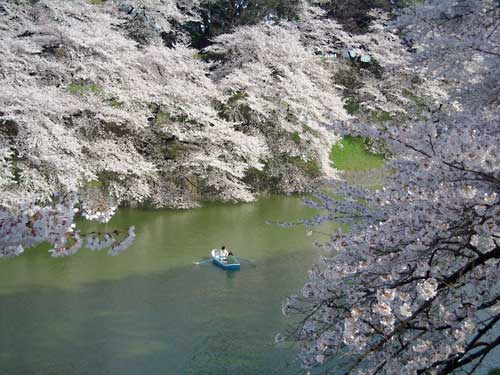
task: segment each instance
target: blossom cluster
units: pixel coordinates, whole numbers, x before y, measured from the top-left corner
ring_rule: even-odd
[[[500,263],[500,201],[498,194],[500,183],[500,154],[496,146],[500,138],[498,113],[487,115],[448,114],[448,127],[437,132],[435,124],[406,124],[405,129],[374,129],[369,132],[383,137],[396,157],[388,163],[394,171],[380,190],[367,190],[347,185],[336,186],[335,196],[343,195],[345,199],[339,201],[324,193],[318,193],[310,203],[327,213],[300,222],[307,225],[314,225],[333,220],[351,225],[348,233],[333,233],[326,246],[336,255],[323,258],[321,266],[311,272],[300,296],[288,298],[283,312],[309,315],[295,336],[301,343],[301,357],[306,367],[319,366],[340,352],[348,354],[352,360],[346,364],[347,373],[373,374],[382,371],[386,374],[448,373],[470,362],[479,361],[496,346],[495,333],[496,322],[500,317],[495,309],[500,301],[498,271]]]
[[[101,203],[97,206],[93,200],[92,207],[89,202],[82,203],[81,208],[82,212],[81,213],[84,218],[88,220],[95,220],[101,223],[105,223],[109,222],[115,213],[117,206],[113,204],[109,203]]]
[[[25,248],[33,247],[44,242],[49,242],[52,246],[49,252],[53,258],[73,255],[81,249],[86,239],[87,245],[90,250],[109,248],[109,255],[116,255],[131,245],[135,237],[135,227],[130,227],[125,236],[119,231],[102,234],[102,241],[95,233],[85,234],[76,229],[75,216],[80,211],[78,207],[80,203],[78,196],[74,193],[56,196],[51,204],[37,204],[32,202],[28,204],[22,204],[14,209],[0,209],[0,258],[14,257],[23,253]],[[114,207],[106,211],[106,216],[100,213],[92,215],[81,215],[88,219],[103,222],[109,221],[111,213],[114,212]]]

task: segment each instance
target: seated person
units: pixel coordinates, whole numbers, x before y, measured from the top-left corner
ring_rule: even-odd
[[[225,246],[224,244],[221,248],[223,257],[234,256],[233,252],[230,250],[228,251]]]

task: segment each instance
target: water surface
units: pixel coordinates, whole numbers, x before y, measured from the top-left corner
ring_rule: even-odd
[[[319,252],[312,244],[314,237],[307,237],[305,228],[284,228],[266,224],[266,220],[290,220],[309,216],[315,212],[305,207],[297,197],[270,197],[253,204],[228,205],[211,204],[203,208],[187,211],[120,210],[106,229],[135,225],[137,236],[134,245],[118,257],[110,257],[103,253],[83,251],[70,258],[53,259],[42,249],[28,251],[19,258],[0,263],[0,374],[39,374],[47,375],[154,374],[171,375],[194,374],[298,374],[301,368],[295,359],[295,349],[289,345],[277,346],[273,344],[274,335],[292,322],[281,317],[280,302],[288,295],[296,292],[305,281],[307,271],[318,258]],[[239,256],[253,260],[242,264],[241,271],[224,271],[210,264],[196,266],[192,263],[207,255],[211,249],[224,243]],[[82,223],[83,229],[92,230],[94,226]]]

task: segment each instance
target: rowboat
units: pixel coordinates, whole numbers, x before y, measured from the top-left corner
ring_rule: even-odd
[[[228,254],[227,250],[213,249],[211,252],[212,260],[215,265],[225,270],[235,270],[240,269],[240,264],[238,260],[233,256]]]

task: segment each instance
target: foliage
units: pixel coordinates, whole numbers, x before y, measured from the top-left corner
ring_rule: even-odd
[[[95,84],[81,84],[73,82],[69,84],[67,89],[69,93],[79,95],[83,95],[89,93],[95,94],[99,94],[101,92],[101,88]]]
[[[156,125],[161,125],[169,122],[171,118],[169,113],[167,112],[159,111],[155,114],[154,123]]]
[[[344,107],[348,113],[352,115],[358,113],[360,110],[360,104],[357,100],[356,98],[351,97],[347,97],[345,101]]]
[[[125,104],[123,101],[122,101],[117,97],[109,97],[111,98],[107,98],[106,101],[112,108],[123,108]]]
[[[317,178],[321,176],[321,168],[319,162],[314,158],[309,158],[305,160],[299,157],[291,157],[289,156],[284,159],[293,165],[298,167],[299,169],[304,171],[309,177],[313,178]]]
[[[292,141],[297,144],[300,144],[301,141],[300,134],[296,131],[291,134]]]
[[[322,174],[321,165],[316,157],[304,158],[297,156],[292,156],[285,154],[280,154],[270,159],[262,161],[263,167],[261,170],[254,168],[250,168],[246,171],[245,180],[251,186],[267,192],[276,193],[287,189],[287,187],[281,185],[285,182],[288,185],[292,186],[297,183],[301,185],[302,191],[310,190],[313,185],[315,180],[321,178]]]
[[[338,84],[343,86],[349,92],[355,91],[357,89],[362,85],[360,78],[356,73],[354,69],[351,65],[347,65],[337,70],[335,74],[334,81]]]
[[[391,121],[393,118],[390,113],[386,111],[381,110],[379,111],[372,111],[370,115],[371,117],[371,122],[374,123],[382,123]]]

